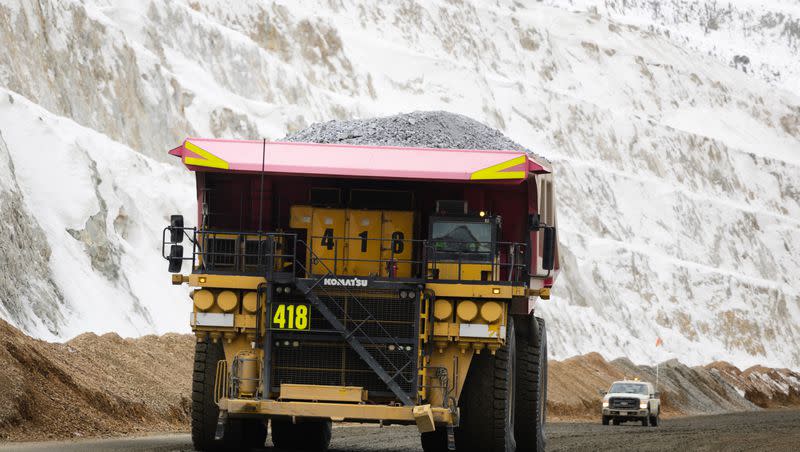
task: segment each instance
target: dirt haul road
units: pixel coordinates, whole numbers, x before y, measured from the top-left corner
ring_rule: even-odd
[[[618,450],[657,451],[689,450],[694,451],[762,451],[795,451],[800,441],[800,410],[781,410],[680,418],[662,421],[662,426],[654,428],[628,424],[620,426],[603,426],[598,423],[555,423],[548,426],[548,451],[597,450],[614,451]],[[0,446],[0,450],[41,451],[51,450],[74,451],[191,451],[189,434],[173,434],[169,435],[99,440],[30,443],[7,443]],[[385,452],[422,451],[415,427],[400,427],[347,426],[335,428],[331,451],[381,451]],[[276,451],[272,447],[264,451]]]

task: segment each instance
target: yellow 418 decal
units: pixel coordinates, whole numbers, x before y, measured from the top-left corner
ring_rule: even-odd
[[[289,330],[306,330],[310,328],[309,310],[309,306],[305,304],[275,304],[272,316],[272,326],[274,329]]]

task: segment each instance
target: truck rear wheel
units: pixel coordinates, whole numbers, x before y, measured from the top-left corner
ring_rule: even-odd
[[[274,419],[271,421],[272,431],[272,441],[276,449],[294,451],[317,452],[322,452],[327,451],[331,440],[332,432],[331,420],[302,421],[295,424],[290,419]]]
[[[516,335],[513,318],[509,316],[506,335],[506,344],[493,356],[486,350],[473,357],[460,400],[461,416],[460,425],[455,431],[456,447],[460,451],[512,452],[516,450],[514,426],[515,416],[516,375],[517,371]]]
[[[224,353],[221,344],[206,340],[196,343],[195,350],[192,392],[192,417],[191,428],[193,445],[196,450],[203,451],[225,450],[263,446],[266,442],[267,430],[263,421],[256,419],[228,419],[223,439],[219,441],[215,440],[216,427],[219,414],[219,409],[214,400],[214,390],[217,361],[224,359]]]
[[[517,356],[518,367],[515,432],[518,450],[522,452],[545,451],[546,440],[544,432],[546,413],[547,383],[547,340],[545,323],[544,319],[533,317],[522,317],[517,320],[524,319],[529,322],[537,322],[537,325],[530,324],[518,329]],[[539,332],[536,338],[531,336],[532,330]]]

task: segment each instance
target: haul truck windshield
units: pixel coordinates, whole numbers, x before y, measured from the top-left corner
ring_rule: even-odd
[[[466,257],[471,260],[486,261],[491,259],[493,241],[492,240],[493,225],[487,222],[472,222],[450,221],[440,219],[433,222],[432,227],[431,240],[440,259],[455,259]]]
[[[270,423],[273,443],[280,449],[326,450],[331,436],[331,421],[417,425],[425,451],[464,450],[506,451],[543,449],[547,366],[545,322],[535,316],[536,298],[547,299],[558,270],[552,171],[547,163],[519,151],[446,150],[197,139],[189,138],[171,152],[196,174],[198,205],[193,227],[176,214],[164,231],[163,248],[174,283],[191,286],[190,324],[197,338],[193,381],[192,439],[199,450],[250,448],[264,445]]]

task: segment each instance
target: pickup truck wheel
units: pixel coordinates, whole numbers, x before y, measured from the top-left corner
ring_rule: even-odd
[[[655,427],[657,427],[659,424],[659,415],[655,415],[657,416],[653,416],[649,417],[649,420],[650,426]]]
[[[602,416],[602,425],[609,425],[609,417],[607,416]]]
[[[537,322],[538,337],[531,338],[529,329],[534,330],[534,325],[525,325],[529,328],[519,328],[517,332],[517,360],[518,366],[515,431],[518,451],[523,452],[540,452],[545,450],[546,442],[544,430],[546,415],[547,381],[547,341],[545,320],[535,317],[527,318],[523,317],[518,319],[524,319],[530,322]]]
[[[330,420],[303,421],[295,424],[290,419],[274,419],[271,421],[272,431],[272,442],[277,449],[291,451],[318,452],[323,452],[328,450],[332,434],[332,426]]]
[[[641,420],[641,422],[642,426],[647,427],[648,425],[648,418],[646,417]]]
[[[506,331],[506,345],[496,351],[494,356],[487,350],[473,357],[459,403],[461,415],[460,425],[455,431],[456,446],[458,451],[503,452],[514,452],[516,448],[514,429],[516,358],[516,336],[513,318],[509,316]]]

